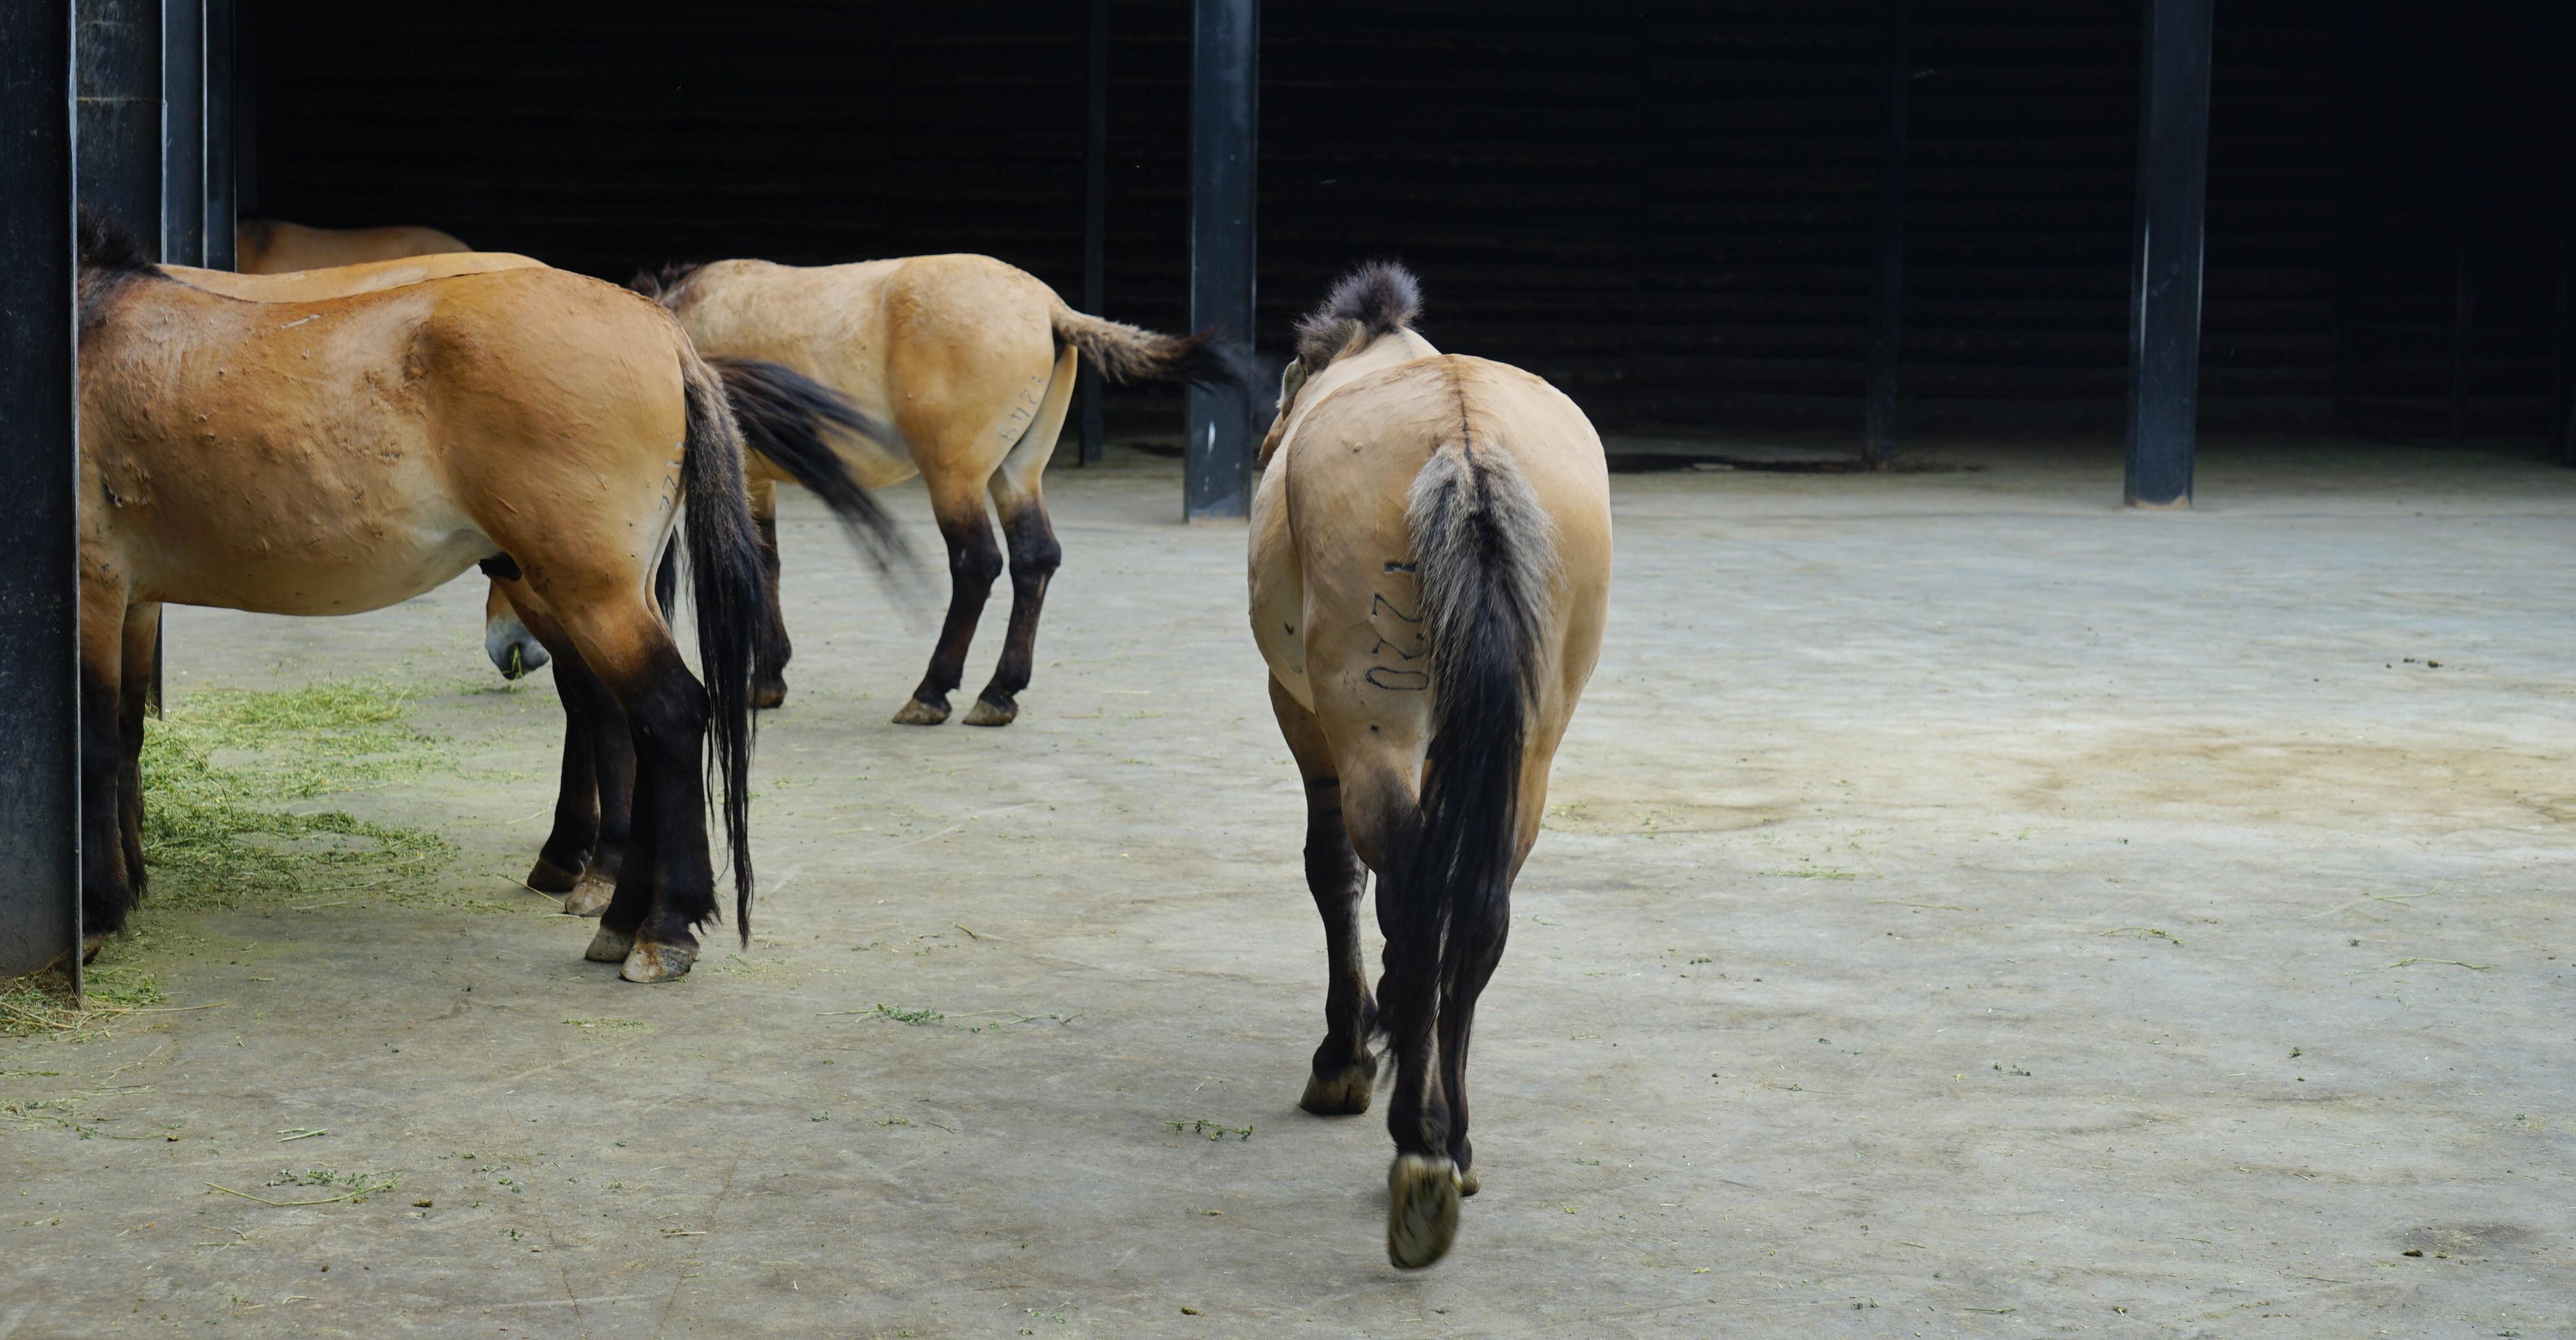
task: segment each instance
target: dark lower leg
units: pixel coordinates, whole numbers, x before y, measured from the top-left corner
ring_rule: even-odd
[[[84,665],[80,701],[80,730],[82,913],[84,938],[97,938],[123,929],[133,898],[121,828],[123,744],[120,667],[112,662],[103,673]]]
[[[1368,1047],[1368,1033],[1375,1023],[1360,940],[1358,910],[1368,872],[1349,842],[1341,809],[1341,789],[1337,778],[1306,781],[1309,816],[1304,854],[1305,875],[1325,931],[1328,953],[1327,1032],[1312,1058],[1312,1074],[1301,1106],[1320,1115],[1365,1112],[1373,1090],[1377,1064]]]
[[[784,625],[779,594],[781,564],[773,502],[770,510],[754,507],[754,520],[761,562],[767,577],[767,601],[761,633],[754,655],[752,704],[755,708],[768,709],[782,704],[787,691],[783,673],[792,656],[793,648]]]
[[[1473,1156],[1469,1133],[1469,1105],[1464,1079],[1476,1003],[1501,958],[1508,920],[1507,913],[1467,948],[1467,959],[1443,1001],[1437,1032],[1443,1091],[1449,1110],[1448,1153],[1463,1174],[1472,1169]]]
[[[1035,638],[1049,581],[1060,565],[1061,549],[1053,533],[1043,502],[1033,497],[1004,515],[1003,530],[1009,553],[1008,569],[1013,583],[1013,602],[1004,647],[992,679],[979,696],[979,716],[999,719],[992,724],[1003,724],[1016,716],[1016,694],[1028,686],[1032,673]]]
[[[960,685],[964,661],[992,583],[1003,569],[1003,559],[979,497],[970,512],[940,517],[940,527],[948,548],[953,596],[927,671],[906,710],[895,719],[911,724],[929,724],[944,720],[949,712],[949,694]]]
[[[1391,909],[1402,891],[1391,889],[1382,874],[1377,901],[1381,931],[1388,937],[1389,970],[1380,978],[1379,1003],[1396,1069],[1395,1083],[1388,1107],[1388,1130],[1400,1154],[1445,1157],[1450,1124],[1435,1053],[1435,1015],[1440,993],[1435,948],[1425,971],[1395,969],[1394,964],[1401,948]]]
[[[631,931],[640,943],[696,948],[695,930],[717,916],[702,772],[709,709],[706,694],[671,647],[657,649],[638,686],[622,692],[635,760],[628,852],[604,926],[615,931]]]
[[[145,740],[145,719],[157,704],[158,690],[151,671],[160,664],[160,605],[137,606],[127,620],[127,639],[120,695],[119,729],[121,746],[118,817],[125,872],[134,896],[138,901],[148,890],[148,874],[143,856],[141,830],[143,799],[139,759]]]

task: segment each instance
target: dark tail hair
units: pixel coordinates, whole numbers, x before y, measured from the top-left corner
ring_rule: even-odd
[[[1055,336],[1091,360],[1107,382],[1175,382],[1208,385],[1242,385],[1254,380],[1252,370],[1241,345],[1221,338],[1214,328],[1186,336],[1171,336],[1077,312],[1059,301],[1051,318]]]
[[[755,646],[767,614],[767,581],[749,508],[744,471],[744,443],[718,373],[684,343],[682,353],[687,423],[682,465],[682,496],[686,506],[686,543],[701,670],[709,703],[709,771],[721,774],[723,823],[736,886],[737,930],[746,945],[754,884],[748,834],[749,760],[754,730],[750,686]]]
[[[826,503],[855,546],[888,578],[914,573],[918,565],[889,514],[858,484],[824,435],[829,425],[890,446],[897,437],[892,427],[870,416],[833,389],[775,362],[712,356],[705,361],[719,374],[727,399],[742,429],[744,442]]]
[[[1406,516],[1423,597],[1433,719],[1417,812],[1405,829],[1380,895],[1382,915],[1390,912],[1380,1004],[1383,1029],[1405,1046],[1427,1035],[1440,1002],[1471,958],[1499,939],[1507,927],[1509,878],[1515,853],[1524,748],[1540,688],[1545,615],[1557,563],[1552,522],[1507,453],[1458,442],[1437,448],[1411,485]]]

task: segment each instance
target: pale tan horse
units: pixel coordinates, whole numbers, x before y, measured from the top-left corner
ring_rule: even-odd
[[[138,756],[152,632],[162,602],[298,615],[346,614],[383,607],[436,587],[472,565],[506,581],[515,608],[577,682],[616,711],[637,758],[627,870],[587,955],[640,982],[685,974],[698,948],[694,930],[717,916],[702,769],[719,771],[739,924],[754,889],[747,831],[750,660],[767,591],[745,499],[741,441],[716,375],[663,311],[614,286],[544,267],[471,274],[319,302],[253,303],[194,288],[149,265],[130,236],[85,221],[81,278],[81,644],[84,702],[84,908],[91,931],[119,929],[142,882]],[[703,687],[683,662],[646,583],[685,500]]]
[[[964,719],[970,725],[1001,726],[1017,717],[1017,694],[1028,686],[1044,593],[1061,559],[1040,486],[1073,393],[1078,357],[1089,356],[1108,381],[1232,381],[1240,374],[1209,333],[1176,338],[1078,313],[1036,277],[987,256],[935,255],[819,267],[794,267],[749,259],[669,269],[636,282],[673,312],[705,355],[782,364],[845,396],[869,427],[835,435],[833,443],[859,484],[873,489],[921,474],[948,551],[952,598],[927,673],[893,721],[924,726],[944,721],[989,590],[1006,565],[989,517],[997,511],[1007,548],[1014,603],[996,671]],[[783,699],[790,644],[774,610],[756,677],[757,702],[766,707]],[[752,461],[753,505],[775,586],[774,488],[789,476],[757,456]],[[509,630],[495,624],[486,644],[506,672],[515,650]]]
[[[440,253],[466,252],[471,249],[456,237],[433,228],[406,225],[352,229],[321,229],[279,220],[242,220],[236,227],[236,269],[245,274],[281,273]]]
[[[1299,356],[1287,369],[1251,517],[1250,620],[1270,673],[1269,696],[1309,798],[1305,867],[1328,941],[1327,1036],[1315,1052],[1302,1106],[1321,1115],[1365,1112],[1376,1073],[1372,1034],[1390,1041],[1397,1073],[1387,1121],[1398,1152],[1389,1172],[1388,1252],[1395,1266],[1418,1269],[1440,1259],[1455,1236],[1461,1196],[1476,1192],[1464,1076],[1474,1005],[1504,951],[1510,888],[1539,831],[1552,758],[1598,655],[1606,610],[1611,543],[1605,462],[1597,435],[1577,406],[1541,379],[1501,363],[1440,353],[1409,327],[1420,301],[1413,276],[1395,265],[1361,268],[1299,325]],[[1372,1001],[1359,942],[1358,904],[1368,872],[1377,874],[1377,919],[1386,938],[1384,973]]]

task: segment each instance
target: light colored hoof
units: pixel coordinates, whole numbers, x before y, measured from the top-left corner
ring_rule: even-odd
[[[613,900],[615,886],[613,878],[590,873],[581,878],[563,900],[562,911],[569,916],[596,917],[603,913]]]
[[[622,963],[634,948],[635,940],[633,934],[617,932],[603,925],[597,929],[584,957],[591,962]]]
[[[1459,1174],[1459,1193],[1461,1197],[1472,1197],[1480,1191],[1481,1185],[1478,1175],[1471,1170],[1462,1170]]]
[[[541,857],[533,865],[524,883],[531,888],[543,893],[560,895],[572,891],[580,880],[581,871],[569,870]]]
[[[945,707],[935,707],[914,699],[908,701],[891,719],[893,724],[930,726],[943,723],[949,715],[949,709]]]
[[[108,937],[103,934],[91,934],[83,937],[80,962],[84,965],[92,964],[101,953]]]
[[[675,981],[687,975],[697,956],[696,949],[683,945],[645,942],[637,944],[625,958],[620,975],[629,982],[651,984]]]
[[[750,704],[757,710],[765,710],[774,709],[782,705],[787,696],[787,688],[784,682],[774,684],[754,685]]]
[[[1399,1269],[1421,1269],[1440,1261],[1454,1241],[1460,1217],[1460,1177],[1454,1165],[1449,1159],[1407,1154],[1399,1155],[1390,1166],[1387,1245],[1390,1262]]]
[[[971,726],[988,727],[1007,726],[1015,720],[1018,712],[1016,704],[998,705],[979,697],[963,719],[964,724]]]
[[[1303,1110],[1318,1116],[1358,1115],[1368,1111],[1372,1100],[1375,1077],[1371,1068],[1354,1066],[1346,1068],[1330,1079],[1311,1072],[1300,1105]]]

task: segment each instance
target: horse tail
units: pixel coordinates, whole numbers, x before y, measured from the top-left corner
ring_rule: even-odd
[[[1383,1028],[1402,1045],[1419,1044],[1434,1024],[1436,1009],[1472,958],[1492,953],[1508,928],[1508,883],[1516,849],[1525,745],[1540,691],[1549,591],[1558,563],[1552,522],[1511,456],[1461,440],[1438,447],[1410,485],[1406,518],[1422,595],[1424,640],[1429,653],[1432,721],[1416,812],[1400,831],[1380,899],[1389,931],[1380,1003]]]
[[[852,541],[884,576],[912,570],[916,562],[891,517],[851,475],[848,466],[826,439],[826,428],[837,428],[891,447],[898,439],[893,427],[866,413],[834,389],[774,362],[718,356],[705,359],[718,376],[747,446],[821,499]]]
[[[1077,312],[1058,299],[1050,318],[1055,338],[1078,349],[1110,383],[1171,382],[1205,385],[1241,385],[1251,380],[1246,360],[1237,345],[1220,339],[1214,328],[1186,336],[1172,336]]]
[[[700,664],[709,706],[709,771],[721,775],[723,824],[736,887],[737,927],[745,945],[754,884],[748,835],[749,759],[755,726],[751,710],[751,680],[755,645],[767,613],[767,580],[748,503],[743,439],[718,373],[683,342],[681,352],[687,414],[680,489],[686,506],[686,543]]]

